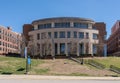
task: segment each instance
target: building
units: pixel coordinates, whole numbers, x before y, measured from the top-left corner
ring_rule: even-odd
[[[3,26],[0,26],[0,54],[4,54],[13,53],[20,53],[20,45],[21,35],[17,33],[12,31],[11,27],[7,27],[7,28]]]
[[[104,56],[102,55],[106,56],[108,54],[104,54],[107,52],[105,52],[107,48],[106,47],[107,43],[105,42],[107,41],[106,38],[107,34],[106,29],[106,24],[103,22],[96,22],[93,27],[99,31],[98,37],[99,41],[99,43],[97,47],[98,49],[98,55],[100,56]]]
[[[26,40],[29,41],[29,37],[28,32],[32,31],[33,27],[31,24],[24,24],[23,27],[23,33]]]
[[[113,26],[111,30],[111,34],[107,41],[107,50],[109,55],[120,52],[120,20],[118,20]]]
[[[95,23],[93,20],[84,18],[70,17],[57,17],[55,18],[47,18],[33,21],[31,25],[32,29],[29,29],[31,30],[27,32],[29,36],[27,36],[28,38],[26,39],[30,39],[28,43],[28,49],[30,53],[30,54],[35,55],[41,55],[39,56],[50,55],[54,56],[57,55],[61,55],[65,54],[67,56],[71,54],[77,55],[80,56],[82,54],[88,54],[92,55],[97,53],[97,45],[99,44],[99,40],[98,36],[99,34],[99,30],[95,28],[94,29]],[[29,27],[24,27],[24,29],[27,28]]]

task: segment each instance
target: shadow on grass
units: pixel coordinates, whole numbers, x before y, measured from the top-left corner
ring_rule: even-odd
[[[24,68],[20,68],[16,71],[24,71],[26,69]]]
[[[10,75],[14,73],[10,72],[2,72],[1,74],[6,75]]]

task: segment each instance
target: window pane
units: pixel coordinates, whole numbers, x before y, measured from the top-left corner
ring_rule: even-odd
[[[89,39],[89,33],[86,33],[86,39]]]
[[[51,28],[51,23],[47,23],[49,24],[42,24],[38,25],[38,29],[44,29]]]
[[[77,32],[75,30],[74,34],[74,38],[77,38]]]
[[[75,28],[88,28],[88,24],[86,23],[79,23],[75,22],[74,25]]]
[[[60,52],[61,54],[65,54],[65,43],[61,43],[60,46]]]
[[[41,39],[40,38],[40,34],[38,32],[37,36],[37,40]]]
[[[79,38],[84,38],[84,32],[79,32]]]
[[[65,32],[60,32],[60,38],[65,38]]]
[[[55,28],[66,28],[70,27],[70,22],[64,22],[60,23],[55,23]]]
[[[98,39],[98,38],[97,34],[93,33],[93,39]]]
[[[71,37],[71,33],[69,32],[67,32],[67,38],[70,38]]]
[[[56,32],[54,32],[54,38],[57,38],[58,37],[58,33]]]

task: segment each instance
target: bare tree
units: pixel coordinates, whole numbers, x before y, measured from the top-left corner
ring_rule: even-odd
[[[20,41],[20,46],[21,52],[21,56],[24,57],[24,52],[26,45],[27,47],[27,42],[28,42],[23,34],[20,36],[22,37],[22,41]]]

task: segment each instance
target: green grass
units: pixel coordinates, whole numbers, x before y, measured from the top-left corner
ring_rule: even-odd
[[[26,73],[25,72],[26,64],[26,59],[22,58],[9,57],[1,56],[0,57],[0,74],[4,74],[7,75],[5,74],[9,75],[14,74],[19,74],[17,75],[22,74]],[[72,72],[74,73],[65,74],[63,73],[64,74],[53,73],[55,72],[51,73],[49,72],[51,71],[49,67],[47,68],[42,68],[39,66],[47,62],[43,61],[45,60],[37,59],[32,59],[31,61],[32,65],[31,63],[31,68],[29,74],[40,75],[58,75],[73,76],[90,76],[89,74],[85,74],[81,72],[76,73]],[[92,58],[92,60],[94,60],[100,63],[105,65],[107,69],[108,68],[109,68],[110,65],[113,65],[120,68],[120,58],[118,57],[109,57],[105,58]],[[66,58],[65,63],[74,65],[71,60],[67,60]],[[91,69],[95,70],[95,68],[90,66],[86,64],[82,65],[88,67]],[[84,59],[85,63],[88,59]],[[78,66],[80,65],[79,63]]]
[[[0,57],[0,74],[24,74],[25,72],[26,64],[26,60],[23,58],[7,57],[1,56]],[[32,63],[31,67],[33,67],[33,68],[37,66],[39,64],[41,64],[45,62],[41,60],[36,60],[32,59]],[[37,72],[36,71],[36,73],[37,73]]]
[[[109,68],[111,64],[112,65],[113,65],[120,68],[120,57],[106,57],[108,58],[104,58],[100,59],[102,58],[96,59],[98,58],[93,58],[93,60],[102,64],[106,66],[106,68]]]

